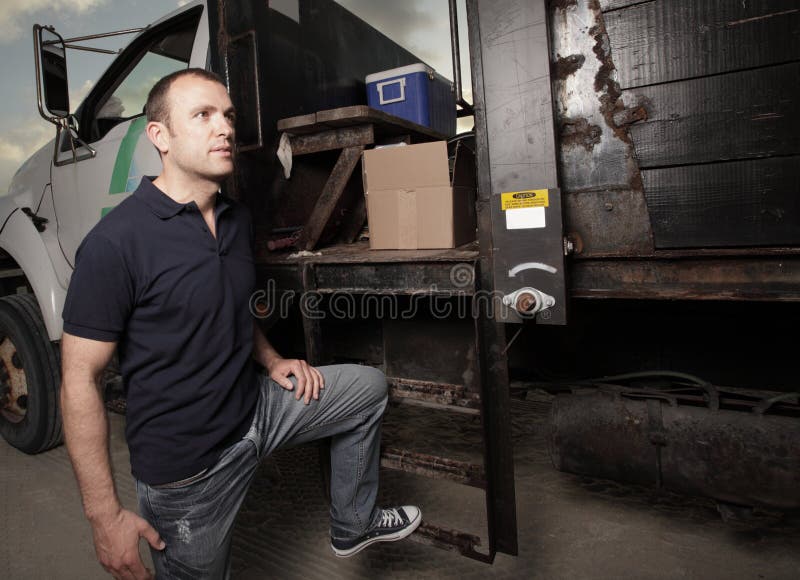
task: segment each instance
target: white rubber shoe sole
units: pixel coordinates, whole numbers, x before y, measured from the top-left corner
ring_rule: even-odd
[[[408,536],[418,528],[422,520],[420,510],[414,506],[402,506],[402,507],[409,519],[409,524],[405,527],[395,532],[379,535],[366,539],[352,547],[347,549],[341,549],[337,548],[331,544],[332,550],[337,557],[344,558],[352,556],[374,543],[398,541]]]

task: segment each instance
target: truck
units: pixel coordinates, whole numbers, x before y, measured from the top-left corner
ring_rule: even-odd
[[[800,11],[791,2],[579,0],[466,0],[473,103],[462,98],[456,1],[449,2],[454,63],[453,109],[474,119],[474,131],[453,137],[403,122],[388,140],[447,140],[451,152],[463,146],[474,153],[476,241],[455,248],[438,250],[371,250],[362,238],[365,215],[361,185],[351,174],[382,128],[399,122],[366,107],[365,75],[414,63],[420,60],[332,0],[268,1],[194,0],[137,33],[74,112],[68,98],[66,42],[51,26],[34,27],[38,104],[41,115],[57,127],[55,139],[22,164],[0,206],[0,337],[0,432],[8,442],[26,453],[44,452],[62,441],[58,405],[61,312],[78,245],[91,227],[136,187],[142,176],[159,174],[159,157],[144,135],[144,98],[155,79],[184,67],[215,70],[225,81],[237,110],[237,172],[223,187],[254,213],[258,279],[278,297],[291,292],[317,296],[324,310],[342,293],[426,304],[410,318],[370,310],[358,316],[318,318],[264,304],[264,326],[280,329],[277,347],[313,362],[355,361],[380,367],[389,376],[391,398],[441,411],[479,416],[483,434],[482,460],[472,463],[393,449],[385,450],[382,465],[485,488],[489,553],[478,551],[474,537],[430,524],[418,533],[428,542],[490,563],[497,552],[518,553],[509,409],[534,386],[553,394],[551,453],[556,468],[698,493],[735,506],[800,507],[800,432],[795,357],[800,297],[800,121],[794,110],[800,84]],[[287,140],[294,152],[292,176],[288,178],[277,154]]]

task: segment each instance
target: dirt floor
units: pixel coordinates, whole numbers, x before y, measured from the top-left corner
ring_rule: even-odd
[[[800,579],[800,525],[777,514],[763,512],[746,522],[724,523],[712,501],[669,494],[655,494],[654,490],[560,473],[551,467],[543,437],[547,405],[539,401],[522,401],[515,405],[514,430],[520,549],[518,558],[499,554],[491,567],[459,555],[409,541],[374,546],[351,559],[339,560],[331,554],[327,536],[327,506],[322,491],[316,447],[282,451],[263,464],[236,523],[233,550],[233,577],[243,579],[458,578],[515,578],[545,579],[604,578]],[[0,579],[87,579],[107,577],[95,561],[90,529],[84,518],[64,447],[34,457],[24,455],[0,441]],[[383,471],[380,497],[383,504],[418,502],[427,521],[486,537],[483,491],[397,472]],[[475,460],[480,440],[479,427],[474,418],[409,407],[391,407],[383,437],[422,451]],[[112,454],[119,494],[127,507],[136,505],[123,434],[124,417],[111,413]]]

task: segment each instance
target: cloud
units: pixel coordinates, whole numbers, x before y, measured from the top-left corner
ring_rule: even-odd
[[[77,109],[78,106],[88,94],[93,87],[95,83],[93,80],[86,80],[79,88],[70,92],[70,107],[73,112]]]
[[[441,3],[444,8],[444,27],[436,10],[439,6],[427,0],[420,0],[397,2],[376,2],[372,0],[336,0],[344,7],[375,28],[379,30],[433,66],[438,68],[436,44],[442,44],[431,39],[444,39],[445,43],[449,41],[449,21],[447,21],[447,3]]]
[[[86,15],[109,0],[27,0],[25,1],[5,2],[0,12],[0,43],[7,43],[17,40],[25,31],[30,30],[31,23],[29,18],[35,13],[45,11],[49,14],[63,15],[68,14]]]
[[[56,131],[55,126],[37,117],[30,116],[0,137],[0,196],[7,191],[14,173],[25,160],[49,141],[55,137]]]
[[[444,76],[452,80],[452,60],[448,3],[441,0],[425,0],[387,1],[377,2],[373,0],[335,0],[342,6],[414,54]],[[470,92],[469,53],[466,37],[468,33],[466,22],[466,9],[464,1],[459,1],[458,6],[462,69],[465,95]]]

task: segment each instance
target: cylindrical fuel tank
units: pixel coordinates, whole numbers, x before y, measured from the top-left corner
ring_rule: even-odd
[[[760,506],[792,510],[800,508],[800,417],[724,409],[713,410],[704,405],[685,405],[668,395],[627,394],[623,391],[587,390],[556,396],[551,411],[550,453],[554,465],[558,470],[640,484],[662,485],[671,490],[710,497],[721,501],[748,506]]]

